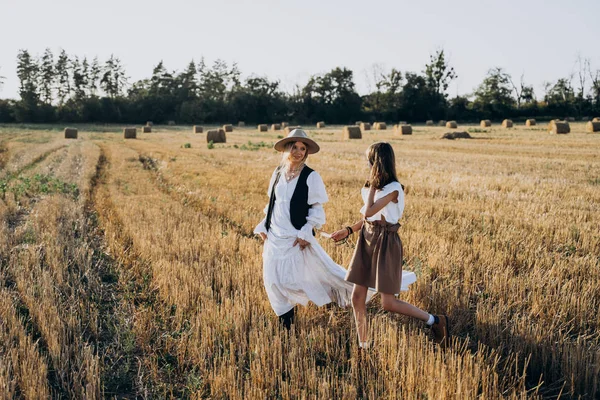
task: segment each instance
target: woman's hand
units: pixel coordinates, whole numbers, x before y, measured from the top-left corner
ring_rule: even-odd
[[[307,247],[311,245],[310,244],[309,242],[299,238],[296,238],[295,242],[294,242],[293,246],[295,246],[298,244],[300,245],[300,249],[303,250]]]
[[[336,242],[340,241],[348,237],[349,233],[347,229],[345,228],[344,228],[332,233],[331,238]]]
[[[267,240],[267,235],[265,233],[261,232],[259,233],[261,238],[262,238],[263,242]]]

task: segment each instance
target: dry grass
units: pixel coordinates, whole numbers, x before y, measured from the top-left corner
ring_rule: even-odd
[[[17,142],[18,136],[0,133],[5,162],[1,175],[11,189],[0,201],[0,281],[0,386],[10,399],[16,392],[27,398],[55,397],[250,398],[516,398],[552,396],[594,398],[600,395],[600,238],[597,231],[600,218],[600,161],[597,157],[598,135],[585,135],[585,124],[573,123],[571,136],[553,136],[525,128],[479,133],[476,141],[437,141],[444,128],[420,128],[411,136],[395,136],[394,132],[363,132],[361,140],[344,141],[340,126],[323,133],[311,132],[323,149],[307,161],[322,175],[331,200],[326,206],[328,232],[357,219],[361,202],[359,190],[367,173],[363,150],[375,140],[389,140],[395,147],[400,178],[406,186],[407,205],[400,232],[405,246],[406,268],[417,272],[418,280],[401,298],[433,312],[447,312],[453,322],[454,344],[444,352],[432,344],[422,324],[379,311],[377,298],[370,307],[372,348],[363,358],[359,358],[350,310],[300,307],[297,325],[290,336],[280,332],[262,286],[261,243],[251,233],[267,200],[266,187],[280,156],[267,146],[251,152],[240,150],[257,132],[253,129],[237,131],[211,150],[194,133],[160,133],[124,143],[120,134],[93,135],[80,130],[80,141],[64,141],[61,132],[35,132],[47,141]],[[34,177],[42,173],[78,187],[77,196],[70,192],[19,191],[20,177]],[[343,266],[349,261],[353,248],[322,242],[326,250]],[[279,132],[268,132],[263,139],[274,142]]]

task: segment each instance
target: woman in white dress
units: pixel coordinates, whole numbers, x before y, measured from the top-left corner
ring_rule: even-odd
[[[265,288],[273,310],[279,317],[285,328],[290,329],[294,316],[294,308],[296,304],[306,305],[310,301],[320,307],[333,301],[344,307],[351,304],[352,283],[345,281],[346,269],[334,262],[315,239],[314,232],[326,223],[323,206],[328,200],[324,184],[319,174],[306,165],[307,155],[319,152],[319,147],[315,141],[309,138],[303,130],[295,129],[285,138],[278,141],[273,148],[283,153],[281,165],[273,171],[268,190],[269,201],[264,211],[266,216],[253,231],[264,240],[263,259],[263,276]]]

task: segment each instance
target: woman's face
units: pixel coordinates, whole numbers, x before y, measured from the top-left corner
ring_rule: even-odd
[[[293,163],[298,163],[302,162],[305,158],[307,153],[307,149],[306,145],[302,142],[298,141],[299,142],[295,142],[290,150],[289,161]]]

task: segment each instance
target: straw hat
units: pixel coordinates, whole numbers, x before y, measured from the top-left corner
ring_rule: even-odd
[[[285,147],[287,143],[299,141],[303,142],[306,145],[308,154],[313,154],[317,153],[320,149],[319,145],[306,134],[306,132],[301,129],[294,129],[289,133],[287,137],[282,139],[275,143],[274,149],[281,152],[285,150]]]

